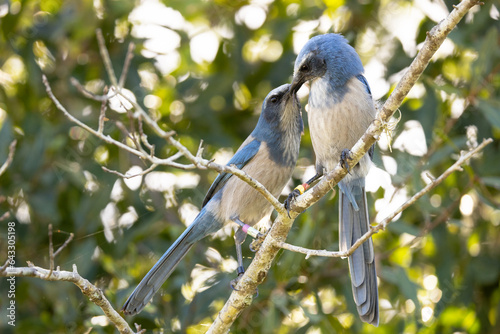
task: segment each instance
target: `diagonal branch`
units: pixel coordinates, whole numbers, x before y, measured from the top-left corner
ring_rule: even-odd
[[[28,262],[28,267],[7,267],[2,271],[0,271],[0,276],[7,277],[33,277],[48,281],[66,281],[71,282],[78,286],[82,292],[91,302],[100,307],[106,316],[122,334],[130,334],[134,333],[127,323],[113,307],[104,295],[103,291],[78,274],[76,265],[73,265],[73,271],[54,270],[41,268],[33,265],[32,263]]]
[[[119,176],[122,178],[127,179],[133,178],[138,176],[142,176],[147,174],[154,170],[158,165],[153,164],[148,168],[139,173],[135,174],[125,174],[109,169],[104,166],[100,167],[105,171]]]
[[[318,184],[301,196],[292,204],[290,214],[292,218],[280,212],[263,244],[252,262],[209,329],[207,333],[227,333],[235,320],[251,303],[252,297],[257,287],[265,278],[272,263],[280,248],[275,245],[274,239],[279,242],[285,240],[295,217],[316,202],[323,196],[346,175],[346,171],[339,164],[334,170],[326,175]],[[352,163],[356,164],[375,142],[379,137],[389,119],[401,104],[403,100],[423,72],[432,57],[449,33],[469,10],[479,2],[472,0],[464,0],[442,21],[429,32],[422,48],[389,98],[378,113],[378,117],[370,126],[363,136],[350,151],[353,159]],[[391,220],[396,215],[386,218]],[[359,241],[358,246],[364,241]]]
[[[118,83],[118,87],[119,89],[123,88],[126,78],[128,74],[128,71],[130,67],[131,61],[133,57],[133,50],[135,49],[135,45],[132,41],[129,45],[125,59],[124,65]]]
[[[96,32],[99,48],[101,54],[101,58],[103,59],[106,71],[108,72],[108,76],[110,80],[112,85],[118,89],[119,89],[118,81],[115,74],[109,54],[108,50],[105,46],[105,42],[102,31],[101,29],[97,29]]]
[[[9,146],[9,152],[6,160],[2,165],[0,168],[0,176],[5,172],[12,162],[13,160],[17,142],[17,140],[13,140]]]

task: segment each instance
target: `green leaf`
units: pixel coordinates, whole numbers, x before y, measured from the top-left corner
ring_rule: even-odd
[[[500,129],[500,101],[496,100],[490,100],[478,99],[479,103],[478,104],[479,109],[490,123],[495,127]]]

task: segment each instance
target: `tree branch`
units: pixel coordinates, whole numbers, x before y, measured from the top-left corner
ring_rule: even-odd
[[[71,282],[78,286],[82,292],[91,302],[100,307],[106,316],[122,334],[130,334],[135,333],[129,326],[128,324],[113,307],[107,299],[101,289],[100,289],[91,283],[86,279],[79,275],[76,265],[73,265],[73,272],[58,270],[50,270],[35,266],[32,263],[28,262],[28,267],[7,267],[4,271],[0,271],[0,276],[7,277],[11,276],[22,277],[33,277],[48,281],[66,281]]]
[[[159,165],[167,165],[181,169],[202,168],[208,168],[213,169],[220,173],[229,173],[238,177],[263,195],[271,204],[278,213],[285,213],[284,207],[261,183],[243,171],[233,166],[220,165],[215,163],[211,160],[201,159],[201,146],[196,155],[194,155],[183,145],[178,141],[173,138],[174,131],[168,132],[162,129],[157,122],[152,119],[149,114],[143,109],[141,105],[125,96],[120,95],[135,107],[138,120],[145,122],[155,133],[177,149],[185,157],[192,162],[192,165],[184,165],[176,163],[169,159],[160,160],[151,154],[146,157],[144,151],[141,157],[154,164]],[[118,87],[118,93],[120,93],[121,86],[115,84],[118,82],[111,63],[101,30],[97,29],[97,34],[99,49],[111,82]],[[119,82],[124,82],[125,78],[124,76],[128,71],[128,67],[132,58],[134,45],[129,45],[123,72]],[[139,151],[135,150],[133,154]]]
[[[110,59],[109,53],[106,47],[105,46],[105,41],[101,29],[97,29],[96,34],[98,42],[99,49],[101,54],[101,58],[103,59],[105,67],[108,73],[108,76],[111,82],[111,84],[119,90],[120,88]]]
[[[119,89],[123,88],[130,66],[132,58],[133,58],[133,52],[135,48],[135,45],[132,41],[129,45],[125,59],[124,65],[118,83],[118,87]]]
[[[467,162],[474,155],[483,149],[489,144],[493,142],[493,139],[489,138],[484,140],[481,144],[474,149],[463,155],[450,167],[442,174],[413,196],[402,205],[383,220],[373,227],[356,241],[347,251],[330,251],[309,249],[293,245],[280,241],[273,240],[274,244],[278,247],[299,253],[306,254],[306,259],[312,256],[335,257],[347,257],[353,254],[356,249],[358,248],[374,234],[380,230],[384,230],[388,224],[392,222],[395,217],[407,208],[415,203],[416,201],[429,192],[438,185],[451,174],[456,171],[462,171],[460,166]]]
[[[135,112],[131,116],[139,122],[140,140],[145,146],[140,146],[139,140],[135,140],[135,149],[102,133],[105,107],[103,102],[97,131],[70,114],[54,95],[46,77],[42,78],[49,96],[61,112],[72,122],[109,144],[114,145],[148,162],[153,166],[162,165],[183,169],[208,168],[224,173],[230,173],[238,177],[262,194],[278,212],[278,216],[255,257],[210,328],[208,333],[226,333],[232,324],[245,308],[249,306],[257,286],[263,282],[276,255],[283,245],[294,220],[300,213],[315,203],[345,176],[346,170],[338,166],[307,192],[299,197],[292,205],[289,217],[283,206],[263,185],[241,170],[232,166],[220,165],[201,157],[202,147],[194,155],[174,137],[174,132],[165,130],[136,102],[121,94],[121,89],[125,81],[129,65],[133,56],[133,45],[129,46],[124,67],[119,81],[116,76],[103,37],[102,32],[98,29],[97,34],[99,48],[109,79],[117,94],[124,98],[134,106]],[[363,136],[351,150],[353,165],[357,163],[379,137],[389,120],[420,76],[434,54],[449,33],[466,13],[477,1],[464,0],[452,11],[449,16],[430,31],[422,48],[389,98],[378,112],[377,117]],[[101,307],[108,317],[123,334],[133,332],[128,325],[111,306],[100,290],[78,274],[75,265],[73,273],[57,270],[51,271],[31,265],[25,268],[3,268],[2,276],[29,276],[49,280],[66,280],[75,283],[89,299]],[[398,214],[439,183],[448,171],[452,172],[461,166],[454,167],[461,159],[436,180],[432,182],[396,211],[364,235],[346,252],[328,252],[340,254],[337,256],[348,256],[374,233],[383,228]],[[148,125],[155,134],[177,149],[177,153],[170,157],[162,159],[154,156],[154,146],[149,145],[142,130],[142,122]],[[175,161],[183,155],[191,164],[183,164]],[[99,101],[105,101],[110,97],[102,96]],[[487,145],[491,141],[484,141],[480,147]]]
[[[339,164],[335,169],[326,175],[320,182],[298,198],[291,206],[290,218],[284,213],[280,212],[265,240],[245,273],[209,329],[208,333],[227,333],[232,324],[245,308],[251,304],[252,297],[257,287],[266,277],[271,264],[280,248],[275,245],[274,239],[278,242],[284,242],[293,221],[300,213],[315,203],[346,175],[346,171]],[[363,136],[355,145],[351,151],[353,167],[364,156],[379,137],[389,119],[401,104],[428,64],[431,58],[449,33],[458,23],[468,10],[479,2],[472,0],[464,0],[451,12],[449,16],[432,29],[428,34],[424,45],[391,95],[379,111],[377,116]],[[386,225],[388,221],[392,220],[396,215],[390,215],[387,221],[382,222],[379,229]],[[363,241],[359,240],[353,246],[357,247],[370,236],[367,236]]]
[[[100,139],[109,144],[114,145],[154,165],[163,165],[185,170],[197,168],[202,169],[209,168],[215,170],[220,173],[229,173],[235,175],[264,196],[273,206],[276,211],[282,213],[286,211],[281,203],[258,181],[242,170],[232,166],[222,165],[215,163],[211,160],[203,159],[198,153],[194,155],[183,145],[172,137],[174,133],[173,131],[166,132],[159,126],[139,104],[118,93],[135,107],[137,111],[137,117],[151,127],[155,133],[177,149],[182,155],[192,162],[192,164],[183,164],[175,162],[180,156],[176,154],[169,158],[161,159],[140,149],[131,147],[109,136],[102,133],[100,125],[99,130],[95,130],[72,115],[58,100],[54,94],[46,76],[42,74],[42,79],[47,93],[56,106],[69,120]],[[108,68],[108,75],[115,75],[112,70]],[[73,84],[77,83],[79,87],[82,86],[73,78]],[[107,54],[107,51],[101,51],[101,54]],[[99,43],[99,47],[106,47],[100,43]],[[103,107],[101,107],[101,116],[102,114]],[[108,63],[105,60],[105,67]]]
[[[9,152],[6,160],[2,165],[0,168],[0,176],[5,172],[12,162],[14,157],[17,141],[18,140],[14,140],[10,143],[9,148]]]
[[[139,173],[135,174],[124,174],[114,170],[109,169],[104,166],[101,167],[104,171],[120,176],[121,178],[128,179],[147,174],[155,169],[156,169],[157,165],[153,164],[148,168]]]
[[[48,232],[49,238],[49,253],[50,269],[46,269],[32,265],[28,260],[28,267],[14,267],[10,259],[0,268],[0,277],[34,277],[48,281],[68,281],[73,283],[78,286],[84,295],[93,303],[101,308],[108,319],[113,323],[120,333],[125,334],[132,334],[134,333],[127,323],[112,306],[105,296],[101,289],[100,289],[81,276],[77,271],[77,266],[73,263],[73,272],[61,271],[59,266],[54,271],[54,258],[70,243],[74,235],[72,232],[67,240],[54,252],[52,240],[52,226],[50,223]],[[144,332],[140,331],[137,334]]]

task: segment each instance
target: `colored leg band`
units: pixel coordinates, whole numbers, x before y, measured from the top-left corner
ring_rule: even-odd
[[[243,273],[244,275],[245,270],[243,266],[238,266],[237,271],[238,276],[242,275]]]
[[[245,223],[242,227],[243,232],[244,232],[250,235],[255,238],[258,238],[260,234],[260,232],[256,229],[246,224]]]
[[[239,219],[237,218],[233,218],[232,220],[239,225],[244,233],[248,234],[254,238],[259,238],[261,235],[261,233],[256,229],[244,223]]]
[[[303,183],[303,184],[296,187],[295,189],[298,190],[301,195],[309,188],[309,184],[305,183]]]

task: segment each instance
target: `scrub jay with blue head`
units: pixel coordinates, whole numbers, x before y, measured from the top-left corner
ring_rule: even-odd
[[[201,211],[192,223],[170,247],[142,280],[125,303],[122,309],[125,314],[137,314],[144,308],[189,250],[196,242],[220,229],[226,224],[233,222],[240,226],[235,234],[235,238],[238,262],[238,276],[244,272],[241,250],[241,245],[245,240],[247,232],[255,235],[259,232],[251,227],[272,213],[272,206],[262,195],[239,178],[228,173],[221,173],[216,178],[207,193]],[[265,186],[275,197],[279,196],[290,179],[298,157],[301,136],[303,129],[300,104],[295,93],[290,90],[290,84],[285,84],[271,91],[264,100],[260,117],[254,130],[227,164],[237,166]]]
[[[371,165],[373,146],[354,168],[348,168],[349,151],[363,134],[375,117],[375,107],[368,84],[363,74],[364,70],[359,56],[340,34],[326,34],[311,38],[300,51],[295,63],[293,80],[291,90],[296,92],[304,83],[310,82],[310,90],[308,104],[308,119],[312,143],[316,158],[316,175],[310,180],[295,189],[290,195],[287,204],[300,194],[314,181],[327,172],[333,170],[339,162],[350,172],[339,183],[340,194],[339,205],[340,216],[339,231],[339,243],[341,251],[346,251],[370,228],[365,188],[365,178]],[[364,322],[379,326],[378,293],[373,244],[371,238],[349,256],[349,265],[353,294],[359,315]]]

